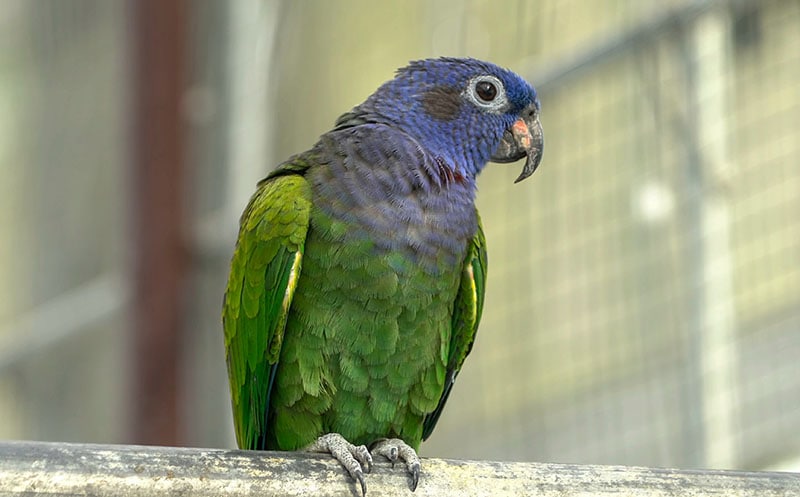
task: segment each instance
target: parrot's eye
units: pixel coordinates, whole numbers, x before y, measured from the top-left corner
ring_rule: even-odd
[[[482,75],[472,79],[463,94],[476,106],[486,112],[497,114],[507,111],[509,106],[504,86],[500,79],[492,75]]]
[[[493,83],[488,81],[479,81],[475,86],[475,91],[478,97],[482,100],[488,102],[493,101],[497,94],[497,89]]]

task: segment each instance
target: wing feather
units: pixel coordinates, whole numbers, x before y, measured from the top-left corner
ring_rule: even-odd
[[[271,390],[283,340],[283,335],[292,300],[301,272],[303,255],[311,207],[311,192],[306,180],[298,174],[272,175],[262,181],[241,218],[239,238],[234,253],[223,308],[223,323],[237,444],[244,449],[265,448],[268,427],[267,422]]]

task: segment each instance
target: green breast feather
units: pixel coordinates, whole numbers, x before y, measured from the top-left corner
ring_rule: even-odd
[[[434,411],[425,417],[423,428],[423,440],[427,439],[431,434],[441,414],[453,386],[455,379],[472,348],[483,309],[486,277],[488,266],[485,238],[480,217],[478,216],[478,229],[469,247],[462,271],[460,284],[453,310],[451,343],[445,387],[438,405]]]

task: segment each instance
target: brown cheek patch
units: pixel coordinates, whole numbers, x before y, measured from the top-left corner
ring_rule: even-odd
[[[458,115],[462,101],[460,93],[456,88],[445,86],[436,86],[423,94],[422,101],[424,110],[433,118],[444,121],[449,121],[455,119]]]

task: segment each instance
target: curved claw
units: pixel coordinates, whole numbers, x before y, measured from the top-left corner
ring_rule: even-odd
[[[411,487],[412,492],[416,490],[419,481],[420,471],[420,464],[418,460],[409,466],[409,472],[412,478]]]
[[[392,468],[398,459],[399,453],[397,446],[391,445],[393,446],[387,446],[388,450],[381,453],[392,463]]]
[[[360,468],[355,471],[354,479],[356,479],[360,484],[362,493],[362,497],[365,497],[366,493],[366,484],[363,472]],[[353,476],[352,473],[351,476]]]

